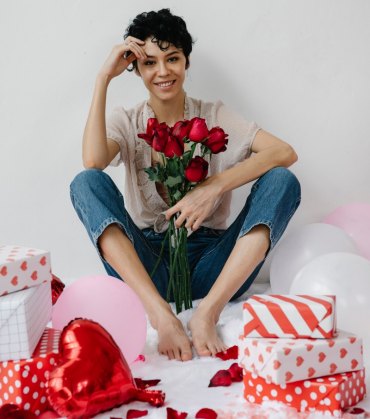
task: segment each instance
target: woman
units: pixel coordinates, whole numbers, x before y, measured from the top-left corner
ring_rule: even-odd
[[[192,345],[199,356],[209,356],[227,348],[217,334],[216,327],[220,314],[227,302],[245,292],[254,280],[267,254],[279,239],[300,202],[300,186],[294,175],[286,169],[298,159],[291,146],[241,117],[220,102],[208,103],[188,97],[183,88],[193,43],[184,21],[179,17],[172,15],[167,8],[156,12],[142,13],[136,17],[126,31],[123,43],[115,46],[97,76],[93,98],[83,138],[83,163],[86,170],[76,176],[71,185],[71,197],[76,210],[98,251],[108,273],[122,279],[137,293],[143,304],[153,327],[157,330],[159,340],[158,351],[170,358],[184,361],[192,359]],[[158,156],[137,134],[145,132],[148,117],[154,117],[172,127],[177,121],[197,117],[206,119],[208,127],[221,126],[229,136],[227,151],[212,157],[209,169],[209,177],[190,192],[173,207],[169,208],[164,187],[150,181],[143,169],[159,161]],[[188,255],[192,278],[192,295],[194,299],[202,299],[188,324],[191,340],[165,300],[168,277],[168,267],[166,259],[161,263],[152,279],[149,275],[157,259],[168,219],[176,213],[180,214],[175,225],[183,225],[193,230],[188,240]],[[126,73],[131,64],[150,94],[148,100],[128,110],[116,108],[107,121],[105,117],[107,88],[113,78]],[[257,179],[243,209],[232,225],[226,229],[226,219],[229,214],[231,190]],[[121,160],[125,165],[125,200],[104,170],[110,164],[118,164]]]

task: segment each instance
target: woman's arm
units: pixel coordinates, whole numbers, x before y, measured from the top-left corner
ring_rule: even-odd
[[[258,178],[271,169],[275,167],[288,167],[297,161],[298,157],[293,148],[287,143],[279,139],[266,131],[259,130],[256,135],[251,147],[252,155],[239,164],[221,173],[215,175],[206,180],[204,183],[216,184],[220,190],[219,195],[234,189]]]
[[[142,46],[146,43],[134,37],[128,37],[123,44],[115,46],[104,64],[97,77],[92,101],[83,136],[83,164],[85,168],[94,168],[105,169],[119,151],[119,145],[114,141],[106,138],[106,121],[105,117],[106,109],[106,100],[108,87],[111,80],[122,73],[128,66],[133,61],[138,58],[145,58],[146,56]],[[129,51],[132,53],[126,57],[125,53]]]
[[[196,187],[174,206],[169,209],[166,213],[167,220],[177,212],[181,213],[175,224],[179,227],[186,221],[185,226],[194,230],[198,229],[211,212],[219,198],[226,192],[234,189],[258,178],[271,169],[278,166],[288,167],[297,161],[297,155],[294,150],[290,145],[265,131],[259,130],[256,135],[251,150],[253,154],[242,162],[220,173],[214,175],[210,177]]]

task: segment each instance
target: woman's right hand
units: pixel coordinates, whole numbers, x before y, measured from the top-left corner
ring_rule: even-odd
[[[137,59],[145,59],[146,55],[143,48],[146,42],[141,40],[140,39],[128,36],[123,43],[118,45],[114,46],[109,56],[98,74],[103,75],[109,78],[109,80],[121,74],[131,63]]]

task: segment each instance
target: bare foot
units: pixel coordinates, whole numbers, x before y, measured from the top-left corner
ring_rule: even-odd
[[[167,313],[157,318],[153,325],[153,327],[157,330],[159,339],[158,348],[159,353],[168,356],[169,360],[175,359],[181,361],[187,361],[192,359],[192,349],[190,340],[186,333],[180,320],[176,318],[171,310],[171,313]]]
[[[193,344],[199,356],[213,356],[218,352],[226,350],[227,347],[218,336],[216,328],[217,321],[212,314],[198,306],[196,310],[188,324],[188,327],[191,331]]]

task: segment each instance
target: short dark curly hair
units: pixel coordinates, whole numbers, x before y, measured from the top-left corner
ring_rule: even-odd
[[[152,42],[157,43],[158,47],[164,52],[168,49],[170,44],[172,44],[183,51],[186,59],[186,69],[189,65],[189,56],[191,52],[194,41],[187,29],[185,21],[181,17],[173,15],[170,11],[170,9],[162,9],[157,12],[153,11],[142,13],[136,16],[127,28],[123,38],[126,39],[129,35],[145,41],[147,38],[151,37]],[[130,71],[137,70],[137,63],[135,59],[132,64],[133,68],[127,69]]]

